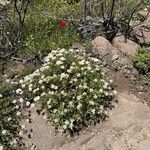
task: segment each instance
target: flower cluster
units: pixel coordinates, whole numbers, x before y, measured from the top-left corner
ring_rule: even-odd
[[[44,62],[41,68],[37,69],[36,71],[20,80],[20,87],[16,91],[18,98],[15,102],[20,108],[29,107],[33,107],[37,103],[41,103],[48,114],[44,117],[54,124],[58,128],[65,130],[72,131],[78,130],[82,125],[87,125],[95,120],[99,116],[103,113],[105,109],[111,102],[113,98],[115,93],[112,89],[109,83],[105,81],[102,73],[99,66],[98,59],[89,57],[83,52],[79,55],[71,49],[69,50],[61,49],[57,49],[59,50],[54,50],[45,57]]]

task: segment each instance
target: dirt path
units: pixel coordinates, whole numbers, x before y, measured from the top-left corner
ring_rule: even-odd
[[[33,132],[30,140],[27,140],[29,144],[33,142],[36,146],[35,150],[149,150],[150,148],[150,108],[142,103],[137,97],[131,94],[125,92],[123,93],[118,93],[118,104],[116,104],[114,109],[110,110],[108,116],[110,117],[106,121],[93,127],[89,127],[85,132],[80,134],[80,135],[73,138],[69,138],[64,135],[58,135],[60,134],[55,135],[54,130],[46,122],[42,117],[37,115],[34,109],[32,113],[32,118],[34,122],[27,127],[29,128],[33,127]]]

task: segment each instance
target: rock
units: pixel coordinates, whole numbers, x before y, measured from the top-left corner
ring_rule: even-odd
[[[143,21],[148,17],[149,17],[149,12],[145,10],[142,10],[138,12],[138,16],[142,19],[140,20]]]
[[[133,27],[132,31],[130,32],[130,36],[134,38],[139,44],[146,45],[150,45],[150,15],[148,15],[146,20],[140,24],[134,27],[135,26],[131,26],[131,28]]]
[[[142,141],[136,148],[136,150],[149,150],[150,148],[150,140],[144,140],[146,141]]]
[[[99,58],[100,58],[107,63],[110,63],[115,60],[118,59],[119,55],[119,51],[105,38],[101,36],[99,36],[95,38],[92,42],[92,48],[93,46],[92,51],[92,53],[99,56]]]
[[[128,39],[126,39],[123,35],[121,36],[115,37],[113,41],[113,45],[119,49],[117,50],[119,50],[124,53],[125,53],[130,56],[134,57],[136,52],[139,47],[140,49],[140,46],[136,43]]]
[[[78,43],[74,43],[71,48],[75,50],[76,51],[80,51],[85,50],[85,48],[82,44]]]
[[[136,26],[142,23],[141,22],[140,20],[134,20],[130,21],[130,24],[128,24],[132,27]]]

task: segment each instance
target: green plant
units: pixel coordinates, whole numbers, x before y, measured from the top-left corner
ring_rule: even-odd
[[[80,39],[80,37],[72,23],[66,20],[65,19],[66,25],[65,27],[60,26],[59,21],[59,19],[54,19],[50,18],[46,19],[43,17],[32,16],[32,17],[27,19],[26,22],[26,27],[24,28],[25,32],[23,40],[24,42],[23,47],[24,48],[20,50],[20,54],[25,55],[29,55],[34,54],[38,52],[50,52],[51,49],[63,48],[67,48],[73,44],[74,42],[78,42]]]
[[[133,64],[136,69],[141,73],[144,73],[145,74],[149,72],[150,70],[150,54],[149,50],[143,49],[142,49],[138,50],[138,51],[134,59],[134,60]]]
[[[31,74],[25,77],[19,81],[20,87],[15,91],[18,95],[18,99],[23,99],[26,101],[22,101],[19,105],[19,100],[17,105],[28,107],[35,103],[41,103],[43,107],[47,113],[47,119],[54,124],[54,127],[62,129],[65,131],[73,132],[82,128],[80,127],[86,126],[97,120],[103,114],[104,110],[110,106],[116,91],[112,91],[112,89],[109,83],[105,81],[103,76],[99,68],[98,59],[92,58],[87,57],[83,51],[80,56],[71,49],[70,50],[60,49],[51,51],[45,59],[43,66]]]
[[[14,103],[13,105],[12,99],[11,97],[14,86],[13,87],[9,84],[4,83],[6,84],[1,83],[0,88],[0,149],[3,150],[14,150],[15,142],[16,142],[15,139],[17,136],[20,128],[19,123],[19,116],[17,116],[17,108],[16,110]]]
[[[28,75],[32,73],[33,73],[33,68],[27,67],[25,68],[24,68],[20,74],[21,77],[27,76]]]
[[[144,80],[144,84],[145,84],[150,86],[150,75]]]

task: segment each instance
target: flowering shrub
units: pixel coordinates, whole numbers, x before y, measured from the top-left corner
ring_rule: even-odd
[[[14,149],[14,145],[15,145],[17,141],[13,138],[17,137],[17,135],[19,131],[20,128],[19,123],[19,116],[17,116],[17,109],[13,103],[12,104],[12,99],[10,97],[11,93],[12,95],[13,88],[12,86],[4,84],[1,84],[0,87],[0,150],[4,150],[7,149],[11,150]]]
[[[139,72],[140,73],[146,74],[150,72],[150,51],[146,49],[139,49],[135,57],[134,58],[133,65]]]
[[[59,50],[54,50],[45,57],[43,66],[31,74],[25,77],[19,81],[21,87],[16,90],[16,94],[18,94],[18,100],[17,105],[20,105],[20,107],[34,107],[35,102],[41,103],[47,114],[46,118],[53,123],[56,128],[59,128],[70,132],[78,130],[83,126],[87,125],[95,121],[98,117],[102,115],[105,109],[110,105],[114,95],[115,91],[113,91],[108,82],[105,81],[103,76],[99,68],[98,59],[87,57],[83,51],[80,55],[76,53],[71,49],[68,51],[64,49],[57,49]]]

